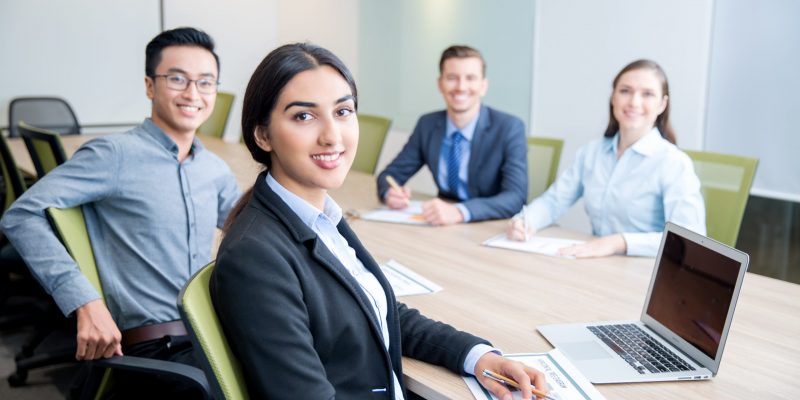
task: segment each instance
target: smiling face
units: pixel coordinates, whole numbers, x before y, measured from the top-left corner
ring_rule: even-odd
[[[488,82],[483,75],[483,63],[479,57],[468,57],[464,58],[449,58],[443,62],[441,74],[438,80],[438,87],[443,96],[447,106],[448,115],[454,120],[460,120],[466,123],[472,120],[480,108],[481,98],[485,95],[488,88]]]
[[[611,103],[614,117],[618,122],[621,135],[629,135],[633,137],[641,137],[652,129],[658,116],[664,111],[667,105],[668,98],[663,92],[662,83],[655,71],[648,69],[635,69],[624,73],[620,76],[612,94]]]
[[[194,135],[196,130],[209,116],[214,108],[216,93],[208,94],[198,93],[195,81],[191,82],[185,90],[168,89],[165,77],[145,77],[147,95],[152,101],[152,108],[151,117],[154,123],[170,136],[178,137],[188,135]],[[191,80],[206,79],[217,81],[217,65],[214,57],[211,52],[201,47],[193,46],[170,46],[163,49],[161,55],[161,61],[155,69],[155,75],[181,75]]]
[[[269,126],[256,134],[256,142],[259,147],[271,153],[271,175],[285,188],[321,209],[327,191],[341,186],[353,162],[357,147],[359,131],[352,91],[345,79],[334,69],[328,65],[304,71],[292,78],[283,88],[271,113]]]

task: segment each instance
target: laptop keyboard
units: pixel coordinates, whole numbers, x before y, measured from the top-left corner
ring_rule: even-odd
[[[589,330],[619,355],[630,365],[641,374],[652,373],[661,373],[685,371],[694,371],[695,369],[657,341],[635,324],[621,324],[617,325],[610,325],[588,326]]]

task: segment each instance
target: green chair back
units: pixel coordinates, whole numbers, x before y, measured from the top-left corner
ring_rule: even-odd
[[[92,248],[82,209],[77,207],[63,209],[53,208],[48,208],[47,213],[57,234],[69,253],[75,261],[81,271],[104,299],[103,291]]]
[[[8,209],[11,205],[26,189],[26,184],[18,169],[5,137],[0,134],[0,166],[5,192],[2,212]]]
[[[29,125],[23,121],[20,121],[17,128],[24,141],[29,152],[39,178],[43,177],[47,173],[66,161],[67,157],[62,144],[60,136],[57,132],[50,131]]]
[[[215,106],[210,116],[203,124],[199,126],[197,132],[200,134],[213,137],[222,138],[223,136],[233,103],[234,99],[234,94],[225,92],[217,92]]]
[[[528,194],[527,201],[529,202],[534,198],[545,192],[555,180],[556,178],[564,141],[560,139],[537,137],[528,137],[528,144]]]
[[[391,125],[391,120],[387,118],[373,115],[359,114],[358,119],[360,133],[356,156],[352,168],[354,170],[374,174],[382,148]]]
[[[215,399],[239,400],[249,398],[241,366],[234,356],[232,351],[223,333],[222,327],[215,312],[210,295],[209,284],[216,263],[212,262],[195,274],[184,287],[178,297],[178,306],[183,320],[188,329],[196,349],[202,349],[202,363]]]
[[[84,217],[81,206],[63,209],[55,208],[47,208],[47,214],[54,229],[70,255],[75,261],[81,271],[105,301],[105,297],[102,286]],[[112,369],[106,369],[94,399],[102,399],[110,387],[111,383]]]
[[[759,159],[717,153],[698,151],[685,151],[693,161],[695,170],[701,183],[701,189],[705,203],[707,232],[708,236],[729,246],[735,247],[749,194]]]

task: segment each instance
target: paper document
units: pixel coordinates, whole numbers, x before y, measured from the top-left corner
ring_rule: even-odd
[[[422,201],[410,201],[409,206],[404,209],[394,210],[387,207],[382,207],[376,210],[364,213],[361,216],[362,219],[375,221],[422,225],[427,225],[427,223],[422,215]]]
[[[507,238],[505,234],[500,234],[489,239],[483,242],[485,246],[502,248],[533,253],[543,254],[553,256],[558,256],[557,251],[562,248],[577,244],[582,244],[586,242],[576,240],[535,236],[530,237],[528,241],[516,241]]]
[[[596,389],[563,355],[559,350],[554,349],[546,353],[529,353],[504,355],[510,359],[519,361],[544,373],[548,386],[547,390],[550,397],[557,400],[605,399]],[[499,400],[479,384],[475,377],[470,376],[463,378],[475,398],[479,400]],[[513,399],[521,399],[521,392],[512,388]]]
[[[440,286],[423,277],[394,260],[390,260],[386,263],[379,266],[389,282],[396,296],[403,296],[433,293],[443,290]]]

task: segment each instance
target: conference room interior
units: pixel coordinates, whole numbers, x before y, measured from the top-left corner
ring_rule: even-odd
[[[800,91],[800,28],[792,16],[800,15],[800,3],[787,0],[688,0],[641,2],[633,0],[513,0],[496,3],[477,0],[413,0],[320,2],[311,0],[248,0],[225,2],[172,0],[51,2],[36,0],[0,4],[0,49],[7,57],[0,80],[0,126],[8,126],[8,104],[18,96],[55,96],[65,98],[74,109],[86,135],[107,134],[138,123],[151,112],[143,87],[144,44],[161,30],[184,26],[200,27],[215,39],[221,63],[220,90],[235,95],[222,140],[233,145],[239,143],[242,97],[253,69],[268,51],[286,42],[308,41],[331,49],[353,70],[359,90],[359,113],[383,116],[393,121],[377,163],[376,174],[399,152],[421,114],[444,107],[436,86],[439,53],[450,44],[467,44],[480,50],[486,59],[489,88],[484,103],[522,118],[529,136],[556,138],[565,141],[558,170],[561,174],[573,161],[578,147],[601,136],[608,118],[608,99],[614,74],[632,60],[644,58],[656,60],[669,77],[672,120],[681,149],[725,153],[759,159],[735,247],[751,256],[748,272],[800,285],[800,173],[800,160],[792,153],[800,144],[792,118],[800,109],[792,94]],[[62,398],[76,365],[48,367],[31,373],[27,387],[11,389],[5,379],[0,384],[0,399]],[[13,373],[14,356],[32,329],[28,327],[0,330],[0,378]],[[558,221],[558,226],[586,235],[592,231],[580,202]],[[424,169],[408,183],[421,195],[436,195],[430,172]]]

